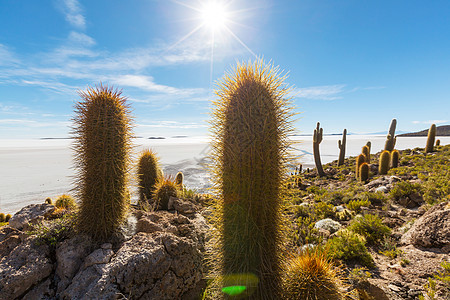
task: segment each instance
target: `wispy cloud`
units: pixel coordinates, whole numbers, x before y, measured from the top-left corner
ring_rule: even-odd
[[[450,121],[450,120],[429,120],[427,121],[412,121],[413,124],[438,124],[449,123]]]
[[[344,84],[337,84],[333,85],[313,86],[312,87],[296,88],[293,92],[293,97],[300,98],[316,100],[328,100],[326,101],[334,100],[343,99],[345,94],[347,94],[363,90],[373,90],[386,88],[381,86],[367,87],[355,87],[351,88]]]
[[[0,44],[0,66],[10,66],[15,65],[19,63],[19,59],[13,54],[13,52],[8,49],[9,48],[2,44]]]
[[[137,124],[137,127],[148,128],[175,128],[188,129],[203,128],[208,127],[208,125],[203,123],[187,123],[175,121],[156,121],[154,122],[150,122]]]
[[[76,28],[81,29],[85,29],[86,25],[85,17],[82,15],[82,11],[80,3],[76,0],[63,0],[63,12],[65,15],[66,21],[67,21],[73,26]]]

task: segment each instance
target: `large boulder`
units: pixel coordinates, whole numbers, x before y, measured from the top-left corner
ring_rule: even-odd
[[[1,258],[0,263],[0,299],[14,299],[22,296],[32,287],[37,285],[52,273],[53,266],[49,258],[49,247],[45,245],[37,246],[34,238],[30,238],[25,241],[13,249],[9,255]]]
[[[401,243],[406,245],[410,244],[421,247],[432,247],[441,248],[450,245],[450,207],[448,202],[435,205],[417,220],[413,225],[410,230],[403,235],[400,241]]]
[[[55,210],[55,206],[50,204],[44,203],[42,204],[31,204],[23,208],[12,216],[9,222],[9,226],[16,229],[21,230],[26,230],[30,229],[29,225],[38,223],[46,217],[50,216],[51,213]]]

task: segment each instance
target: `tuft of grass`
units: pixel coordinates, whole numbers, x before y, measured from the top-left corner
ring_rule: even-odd
[[[367,214],[362,217],[353,219],[347,229],[361,235],[365,237],[368,243],[372,245],[376,245],[385,239],[385,237],[389,236],[391,232],[391,229],[382,223],[382,221],[377,215]]]
[[[352,210],[358,213],[361,211],[361,207],[369,207],[370,205],[370,203],[368,199],[355,199],[357,200],[352,200],[347,203],[347,207],[351,210]]]
[[[36,243],[39,245],[44,244],[49,246],[54,249],[58,243],[70,237],[75,233],[75,229],[76,217],[74,213],[65,215],[61,218],[46,222],[47,223],[40,223],[33,225],[33,229],[27,234],[36,236]]]

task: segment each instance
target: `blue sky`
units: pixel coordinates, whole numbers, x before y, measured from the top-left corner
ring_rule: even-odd
[[[397,130],[414,131],[428,128],[432,122],[442,126],[450,122],[450,1],[334,1],[254,0],[222,1],[226,11],[224,24],[215,26],[205,20],[204,8],[208,1],[132,0],[46,0],[3,0],[0,5],[0,138],[67,137],[78,90],[101,82],[121,88],[131,103],[136,124],[136,134],[144,136],[204,135],[209,131],[207,121],[215,82],[238,61],[247,61],[257,56],[271,61],[290,74],[286,82],[294,87],[293,100],[298,114],[295,128],[302,134],[312,133],[316,122],[320,121],[326,133],[340,133],[344,127],[350,132],[364,133],[386,131],[392,118],[398,118]]]

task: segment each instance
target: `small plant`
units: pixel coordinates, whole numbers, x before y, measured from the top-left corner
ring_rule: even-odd
[[[163,172],[160,166],[158,157],[157,157],[156,153],[149,149],[142,151],[139,159],[137,172],[139,181],[139,201],[141,205],[148,203],[150,199],[155,188],[155,186],[158,180],[163,177]]]
[[[300,299],[311,300],[322,299],[337,300],[344,299],[344,283],[340,276],[341,272],[329,259],[326,254],[316,250],[302,252],[303,253],[291,260],[284,273],[283,284],[283,294],[282,299],[290,300],[291,299]]]
[[[154,208],[156,210],[169,210],[169,206],[168,208],[170,197],[178,197],[179,193],[179,189],[178,185],[174,182],[173,177],[169,177],[163,178],[158,181],[153,192]]]
[[[440,146],[440,139],[437,139],[435,145],[436,147]]]
[[[48,196],[45,200],[45,203],[52,205],[53,205],[53,202],[51,198],[49,197]]]
[[[397,201],[401,199],[401,198],[408,197],[413,194],[416,193],[420,193],[421,191],[421,185],[418,183],[411,183],[408,181],[400,181],[391,189],[389,193],[392,198]]]
[[[375,215],[367,214],[362,217],[354,219],[348,227],[347,229],[361,235],[365,237],[368,243],[372,245],[375,245],[384,240],[384,238],[390,235],[391,229],[382,223],[381,219]]]
[[[436,125],[434,124],[433,123],[428,131],[427,141],[425,149],[425,153],[429,153],[433,152],[436,133]]]
[[[77,205],[75,200],[72,196],[65,194],[64,194],[60,196],[56,199],[55,205],[57,208],[61,208],[69,210],[75,209]]]
[[[0,213],[0,223],[6,222],[5,219],[6,221],[6,217],[4,213]]]
[[[347,203],[347,206],[349,209],[358,213],[361,211],[361,207],[369,207],[370,205],[370,204],[369,200],[365,199],[354,199],[356,200],[352,200]]]
[[[316,168],[319,175],[321,177],[325,176],[322,165],[320,156],[319,147],[319,146],[322,141],[323,137],[323,128],[320,128],[320,124],[321,123],[317,122],[317,126],[314,130],[313,139],[313,151]]]
[[[428,279],[428,283],[424,285],[425,293],[426,293],[426,297],[422,296],[424,295],[419,295],[419,300],[437,300],[436,295],[436,282],[433,278],[429,277]]]
[[[12,217],[11,214],[7,214],[5,217],[5,222],[9,222],[9,221],[11,218]]]
[[[388,173],[390,160],[390,152],[386,150],[385,150],[380,154],[379,163],[379,174],[381,175],[385,175]]]
[[[351,270],[348,277],[349,277],[350,282],[354,283],[356,285],[368,281],[368,279],[372,277],[372,275],[368,270],[367,268],[363,267],[358,267]]]
[[[175,183],[179,186],[182,187],[183,185],[184,176],[182,172],[178,172],[176,175],[175,179]]]
[[[76,219],[74,214],[68,214],[59,219],[56,219],[46,223],[47,224],[40,223],[33,225],[33,229],[28,234],[37,236],[36,242],[38,245],[45,244],[51,247],[55,248],[58,242],[60,242],[70,237],[75,232],[74,227]]]
[[[390,162],[391,168],[397,168],[399,166],[399,162],[400,154],[398,150],[393,150],[391,153],[391,164]]]
[[[363,265],[370,268],[374,267],[374,263],[373,259],[365,245],[367,240],[362,236],[354,232],[349,230],[343,229],[338,232],[337,235],[327,241],[325,248],[329,258],[334,259],[341,259],[346,261],[357,260]]]
[[[402,258],[400,261],[400,265],[403,267],[408,266],[406,265],[410,264],[410,260],[406,259],[407,258]]]

